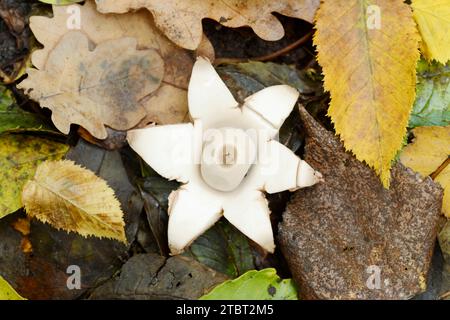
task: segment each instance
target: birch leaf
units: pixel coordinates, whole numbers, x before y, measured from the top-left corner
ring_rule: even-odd
[[[1,276],[0,277],[0,300],[26,300],[16,292],[12,286]]]
[[[153,0],[136,1],[132,0],[97,0],[97,9],[103,13],[123,13],[141,8],[145,8],[152,12],[156,24],[168,38],[181,47],[192,50],[198,47],[202,38],[202,19],[207,18],[213,19],[228,27],[250,26],[258,36],[265,40],[273,41],[281,39],[284,35],[283,26],[273,14],[275,12],[288,16],[312,22],[320,0],[287,0],[283,1],[261,0],[249,0],[245,1],[237,0],[222,1],[208,0],[171,0],[167,1]]]
[[[33,179],[28,182],[23,189],[22,198],[27,214],[43,222],[48,223],[57,229],[78,233],[83,236],[92,236],[115,239],[126,243],[123,215],[120,205],[113,191],[104,180],[98,177],[91,171],[83,168],[68,160],[62,161],[46,161],[39,166]]]
[[[137,50],[137,41],[132,38],[123,38],[115,40],[106,41],[98,45],[93,51],[89,51],[89,40],[83,32],[73,31],[64,35],[57,45],[51,52],[44,68],[40,70],[28,69],[28,78],[23,81],[19,87],[25,89],[30,97],[39,102],[41,106],[52,110],[52,119],[55,125],[61,132],[68,134],[72,123],[81,125],[95,137],[104,140],[107,136],[105,125],[117,130],[127,130],[137,125],[146,115],[145,107],[139,102],[144,98],[159,88],[164,74],[164,62],[158,53],[154,50]]]
[[[450,27],[450,0],[413,0],[412,5],[414,13],[414,17],[416,21],[422,37],[422,49],[423,53],[427,58],[429,60],[433,59],[444,64],[450,59],[450,43],[449,39]]]
[[[26,135],[6,134],[0,135],[0,218],[5,216],[20,209],[22,205],[20,197],[22,189],[27,180],[33,177],[37,167],[42,161],[61,159],[67,152],[68,146],[60,143],[45,139]]]
[[[391,163],[402,145],[415,95],[415,66],[419,57],[418,46],[419,39],[410,8],[401,1],[379,0],[375,1],[355,0],[343,0],[331,1],[327,0],[322,3],[316,15],[316,32],[314,40],[318,50],[318,60],[323,69],[325,89],[330,92],[331,98],[329,113],[334,124],[336,132],[342,139],[347,150],[351,150],[360,161],[364,161],[376,171],[385,187],[389,187]]]
[[[443,209],[444,214],[450,218],[450,166],[448,165],[450,154],[450,126],[444,127],[431,127],[418,127],[413,130],[415,138],[412,143],[405,147],[400,155],[400,159],[402,163],[425,177],[439,171],[434,180],[439,183],[444,188]]]

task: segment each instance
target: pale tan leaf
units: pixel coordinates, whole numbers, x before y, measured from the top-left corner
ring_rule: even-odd
[[[202,38],[202,19],[207,18],[213,19],[228,27],[250,26],[258,36],[265,40],[273,41],[281,39],[284,34],[283,26],[273,14],[275,12],[288,16],[312,22],[320,0],[286,0],[282,1],[264,0],[229,0],[225,1],[207,0],[145,0],[141,1],[129,0],[97,0],[97,9],[103,13],[123,13],[141,8],[145,8],[152,12],[156,24],[167,36],[171,41],[184,48],[194,50],[199,46]]]
[[[30,17],[30,27],[38,40],[44,47],[32,53],[32,62],[37,69],[43,70],[52,51],[67,33],[77,31],[84,34],[92,45],[98,45],[106,41],[129,37],[136,39],[138,50],[151,49],[156,50],[164,60],[164,76],[160,88],[140,102],[145,111],[145,118],[163,124],[177,123],[183,121],[188,113],[187,108],[187,88],[191,71],[195,57],[193,53],[178,47],[166,38],[154,25],[152,16],[148,11],[144,10],[126,14],[101,14],[96,10],[94,0],[87,0],[84,5],[75,4],[69,7],[65,6],[53,6],[53,17],[35,16]],[[208,56],[212,61],[214,58],[214,51],[207,38],[202,38],[201,54]],[[158,91],[177,91],[177,95],[167,102],[163,99],[154,98],[165,94]],[[165,111],[162,117],[161,111],[171,108],[171,113]],[[79,13],[79,21],[76,20]]]
[[[22,195],[22,201],[29,216],[50,224],[55,228],[78,233],[83,236],[94,236],[115,239],[126,243],[124,227],[123,213],[113,191],[104,180],[98,177],[92,172],[77,165],[71,161],[65,160],[63,161],[48,161],[43,163],[38,167],[34,179],[29,181],[24,187]]]
[[[139,102],[159,88],[164,74],[164,62],[157,52],[151,49],[137,50],[136,40],[132,38],[124,38],[102,42],[93,50],[89,51],[89,40],[83,32],[73,31],[64,35],[58,44],[51,52],[44,68],[40,70],[32,69],[28,70],[28,77],[18,86],[28,91],[29,96],[40,103],[41,107],[49,108],[52,112],[52,119],[56,127],[65,134],[69,133],[71,123],[81,125],[94,136],[104,140],[107,136],[105,125],[117,130],[127,130],[135,126],[146,114],[145,107]]]
[[[357,0],[326,0],[321,5],[316,16],[316,32],[314,40],[318,50],[318,60],[323,69],[325,86],[331,95],[329,114],[334,124],[336,132],[341,137],[347,150],[351,150],[360,161],[364,161],[376,171],[385,187],[389,187],[391,163],[402,145],[415,96],[415,65],[419,56],[418,47],[419,36],[412,15],[410,7],[401,0],[377,0],[373,1]]]

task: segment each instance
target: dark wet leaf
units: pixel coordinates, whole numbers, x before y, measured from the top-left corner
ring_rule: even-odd
[[[425,290],[427,275],[437,232],[437,225],[441,209],[442,189],[429,178],[423,179],[399,163],[393,167],[391,189],[384,189],[376,175],[370,168],[345,151],[339,139],[319,125],[305,110],[300,110],[306,131],[305,160],[324,175],[325,182],[296,192],[288,206],[279,229],[280,245],[295,280],[300,287],[300,294],[306,298],[337,299],[405,299]],[[376,274],[381,275],[378,283]]]
[[[206,267],[194,260],[189,258],[178,256],[172,257],[167,259],[161,256],[154,254],[140,254],[132,257],[123,266],[119,276],[114,279],[110,280],[93,291],[89,298],[92,299],[124,299],[137,300],[160,299],[197,299],[217,284],[225,281],[227,277]]]
[[[248,239],[227,221],[221,220],[206,232],[194,241],[188,250],[187,254],[213,269],[233,277],[241,275],[247,271],[255,268],[251,248]]]
[[[442,271],[442,287],[441,292],[445,299],[450,299],[450,221],[447,221],[447,223],[439,234],[438,238],[444,260]]]
[[[26,131],[29,132],[33,131],[44,132],[48,131],[53,132],[52,127],[48,125],[46,121],[38,115],[22,110],[17,104],[11,92],[7,88],[0,85],[0,133],[11,132],[22,132]]]
[[[0,232],[3,244],[0,248],[0,272],[11,285],[23,296],[30,299],[71,299],[79,297],[98,285],[109,279],[122,266],[122,261],[128,257],[129,247],[116,241],[90,237],[85,238],[76,234],[57,230],[48,225],[32,220],[31,225],[31,232],[29,236],[33,249],[32,254],[24,254],[21,249],[21,234],[10,225],[15,221],[8,218],[0,221]],[[141,199],[129,181],[118,152],[106,151],[80,140],[77,146],[71,149],[66,157],[95,172],[99,176],[107,181],[110,187],[113,188],[120,202],[125,215],[127,242],[132,243],[136,236],[140,214],[143,206]],[[81,289],[70,290],[66,284],[68,277],[73,273],[67,273],[69,266],[79,266],[81,274]],[[12,218],[19,218],[15,213]]]

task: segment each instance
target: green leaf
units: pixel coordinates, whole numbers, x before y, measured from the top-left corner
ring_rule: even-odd
[[[41,2],[49,4],[58,5],[67,5],[75,3],[83,2],[85,0],[38,0]]]
[[[450,62],[445,66],[436,62],[429,64],[423,59],[419,61],[417,68],[417,77],[416,98],[409,122],[409,127],[413,128],[419,126],[446,126],[450,124]]]
[[[25,183],[34,176],[37,166],[42,162],[46,160],[58,160],[62,158],[68,150],[68,146],[60,143],[42,138],[24,135],[10,134],[5,134],[0,136],[0,218],[17,210],[22,207],[21,198],[22,189]]]
[[[297,291],[292,279],[287,279],[281,280],[274,268],[269,268],[258,271],[254,270],[249,271],[243,275],[236,279],[227,281],[215,287],[212,291],[200,298],[202,300],[297,300]]]
[[[9,283],[1,276],[0,277],[0,300],[26,300],[26,299],[19,295]]]
[[[44,120],[35,114],[24,111],[19,107],[17,105],[10,91],[4,87],[0,85],[0,134],[5,132],[38,131],[48,131],[53,132],[50,126],[47,125]]]
[[[251,249],[249,244],[247,238],[234,227],[226,221],[222,220],[217,223],[210,229],[198,238],[191,246],[187,254],[189,254],[200,262],[220,272],[228,275],[232,277],[236,277],[250,270],[255,268]]]

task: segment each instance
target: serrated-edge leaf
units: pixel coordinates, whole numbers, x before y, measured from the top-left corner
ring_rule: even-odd
[[[364,161],[376,171],[385,187],[389,187],[391,163],[402,146],[415,95],[415,66],[419,57],[418,44],[419,38],[410,7],[401,1],[380,0],[376,1],[355,0],[322,1],[316,16],[316,33],[313,40],[318,50],[318,60],[323,69],[325,89],[330,92],[331,98],[329,112],[337,133],[343,141],[346,149],[353,152],[359,161]],[[379,12],[380,26],[369,25],[374,17]]]
[[[442,63],[446,63],[450,58],[450,42],[449,38],[450,28],[450,0],[413,0],[412,5],[414,16],[422,37],[422,51],[429,61],[433,59]]]
[[[28,181],[23,190],[22,199],[27,214],[58,229],[77,233],[85,237],[91,236],[114,239],[126,243],[123,215],[120,205],[113,191],[104,180],[98,177],[91,171],[80,166],[69,160],[48,161],[41,164],[37,169],[33,180]]]

